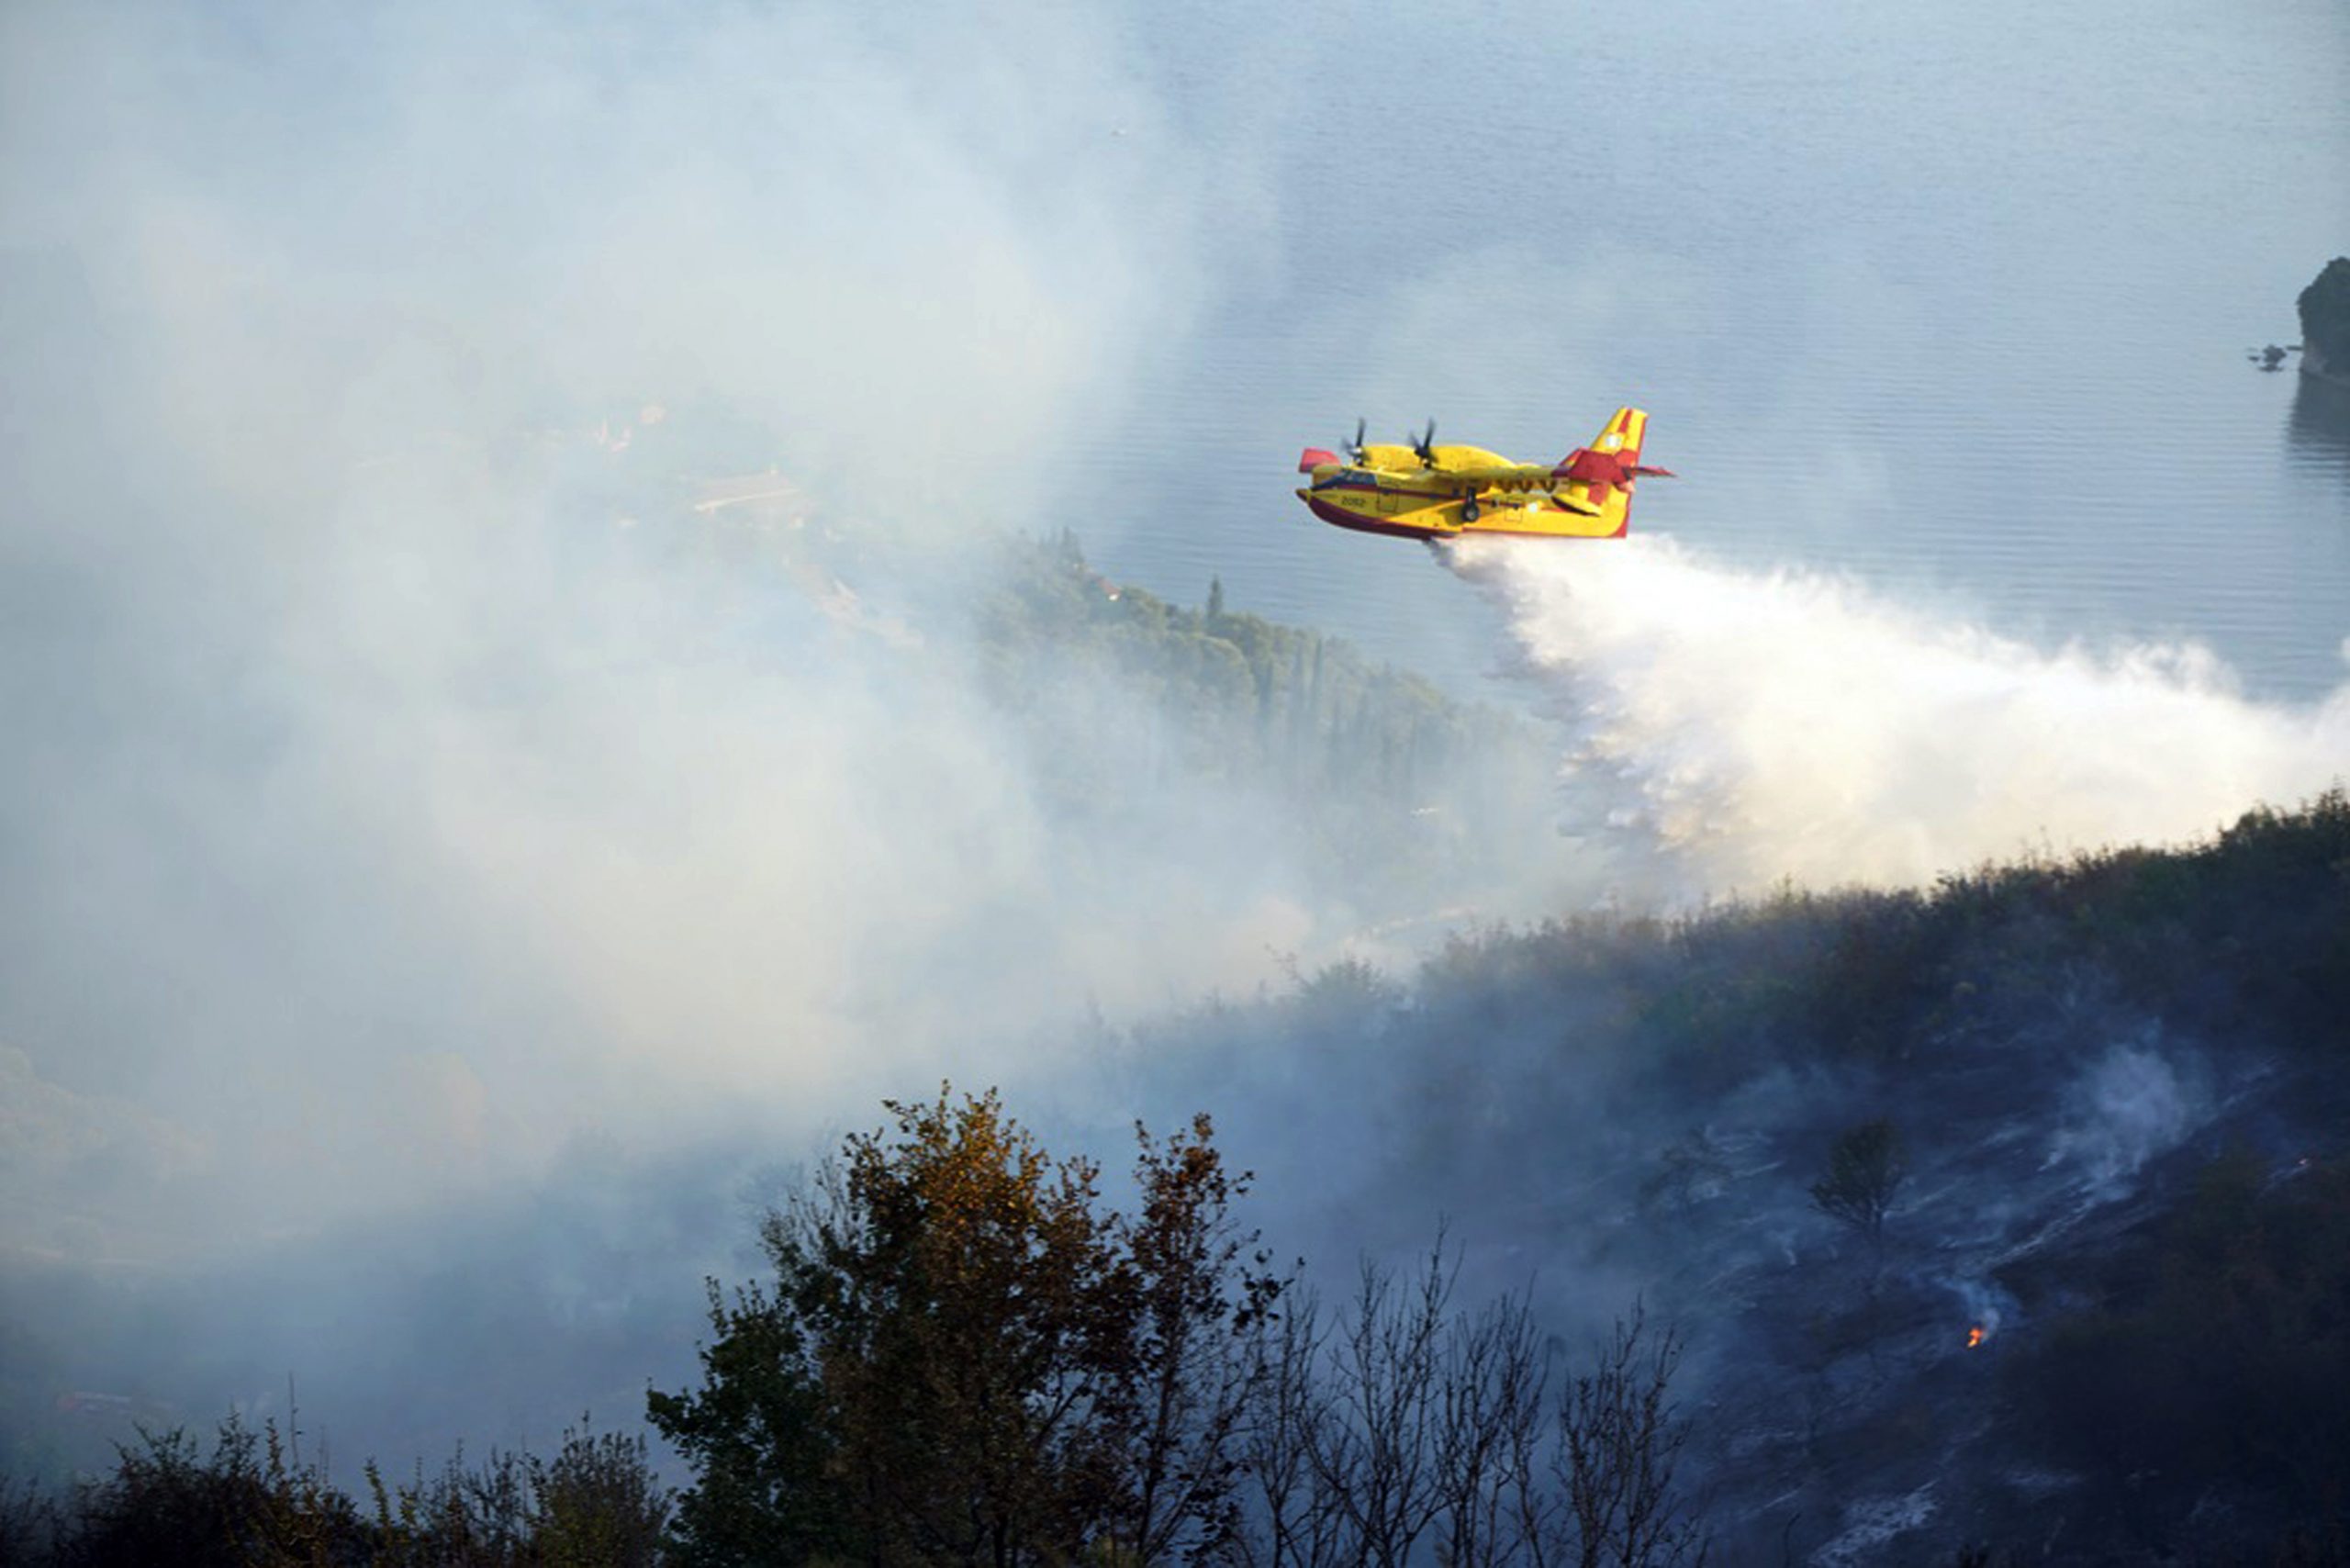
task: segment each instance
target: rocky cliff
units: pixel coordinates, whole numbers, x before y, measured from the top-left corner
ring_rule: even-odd
[[[2330,262],[2314,281],[2300,294],[2298,303],[2303,343],[2301,368],[2305,375],[2350,385],[2350,258],[2338,257]]]

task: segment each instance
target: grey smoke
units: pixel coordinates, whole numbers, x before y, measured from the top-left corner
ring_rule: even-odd
[[[2117,1043],[2088,1065],[2067,1092],[2064,1122],[2049,1142],[2048,1165],[2075,1170],[2094,1193],[2116,1193],[2152,1159],[2174,1148],[2210,1114],[2210,1095],[2197,1084],[2197,1073],[2177,1064],[2157,1038]]]

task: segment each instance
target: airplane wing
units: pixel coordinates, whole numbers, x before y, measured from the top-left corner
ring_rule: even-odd
[[[1490,461],[1448,461],[1439,472],[1445,479],[1483,487],[1543,488],[1551,484],[1551,470],[1544,465],[1520,464],[1496,459]]]

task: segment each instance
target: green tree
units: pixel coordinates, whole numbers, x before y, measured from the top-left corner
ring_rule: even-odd
[[[274,1424],[253,1432],[232,1417],[219,1426],[209,1459],[185,1428],[161,1433],[140,1428],[140,1443],[119,1448],[112,1474],[79,1484],[71,1498],[44,1522],[50,1538],[45,1560],[69,1568],[128,1563],[262,1565],[265,1568],[319,1568],[372,1555],[366,1529],[351,1500],[329,1485],[319,1467],[291,1460]]]
[[[688,1560],[778,1562],[824,1554],[869,1562],[1064,1562],[1090,1551],[1157,1560],[1203,1546],[1231,1527],[1229,1450],[1248,1388],[1241,1339],[1280,1293],[1228,1214],[1248,1179],[1225,1170],[1205,1116],[1162,1143],[1139,1131],[1138,1212],[1126,1218],[1102,1205],[1097,1166],[1083,1158],[1055,1159],[1004,1113],[994,1092],[957,1101],[945,1089],[934,1103],[887,1104],[895,1127],[848,1138],[840,1158],[762,1226],[775,1284],[713,1301],[699,1393],[651,1395],[649,1417],[694,1465],[698,1484],[678,1501]]]
[[[495,1449],[478,1464],[467,1465],[460,1453],[431,1478],[420,1469],[413,1482],[390,1484],[372,1460],[363,1468],[375,1507],[368,1562],[375,1568],[440,1568],[452,1563],[475,1568],[651,1568],[661,1562],[672,1500],[650,1473],[643,1437],[593,1432],[584,1416],[580,1428],[566,1429],[554,1460]],[[281,1555],[257,1560],[275,1564],[345,1562],[351,1555]]]
[[[680,1452],[695,1473],[697,1484],[677,1497],[678,1559],[687,1564],[778,1564],[801,1562],[836,1548],[846,1528],[824,1473],[833,1448],[815,1367],[798,1318],[786,1302],[756,1284],[742,1289],[729,1302],[711,1280],[709,1310],[713,1338],[700,1348],[703,1385],[698,1394],[649,1393],[648,1420]]]

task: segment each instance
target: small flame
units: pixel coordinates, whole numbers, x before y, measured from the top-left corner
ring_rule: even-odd
[[[1986,1337],[1987,1330],[1981,1324],[1969,1327],[1966,1345],[1969,1350],[1981,1346]]]

